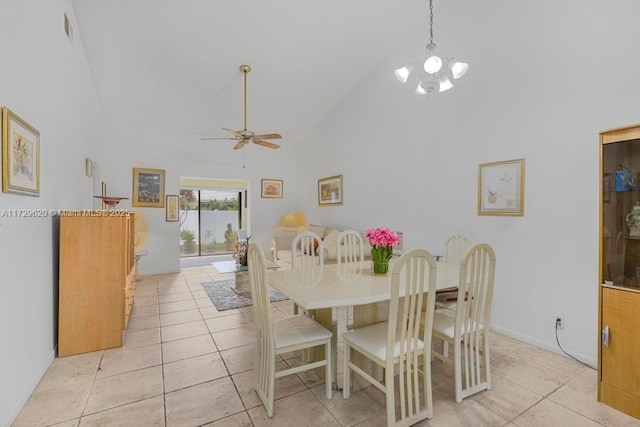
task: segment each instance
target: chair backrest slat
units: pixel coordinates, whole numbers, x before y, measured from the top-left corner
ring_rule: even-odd
[[[296,235],[292,242],[292,268],[305,267],[316,265],[324,265],[324,247],[322,239],[317,233],[310,231],[306,231]]]
[[[455,264],[459,264],[468,249],[472,244],[472,239],[466,234],[459,231],[448,236],[444,244],[444,250],[442,260],[444,262]]]
[[[338,264],[350,262],[364,261],[364,247],[362,235],[358,232],[354,230],[343,230],[338,237],[336,242],[337,248],[337,260]]]
[[[463,357],[463,376],[465,380],[465,388],[473,387],[481,383],[481,363],[483,359],[481,341],[483,333],[488,333],[484,329],[489,328],[495,273],[495,266],[496,258],[493,249],[487,243],[478,243],[469,248],[462,259],[460,266],[460,282],[458,288],[458,298],[457,302],[455,334],[454,340],[462,341]]]
[[[271,313],[270,301],[268,291],[268,283],[266,261],[263,253],[260,247],[255,244],[250,244],[248,252],[248,262],[249,276],[251,287],[251,295],[254,313],[254,319],[256,335],[256,342],[262,344],[275,348],[273,327]]]
[[[399,344],[399,384],[401,421],[417,414],[420,410],[419,368],[423,361],[423,391],[424,407],[430,408],[432,402],[430,365],[429,360],[435,303],[436,263],[431,254],[423,249],[413,249],[404,253],[393,266],[387,337],[387,369],[394,370],[394,355],[396,342]],[[423,348],[418,346],[422,340]],[[401,289],[404,296],[400,297]]]

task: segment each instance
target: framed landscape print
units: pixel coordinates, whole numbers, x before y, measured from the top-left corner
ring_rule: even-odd
[[[480,164],[478,171],[478,215],[499,215],[524,216],[524,183],[525,159],[517,159],[508,161]]]
[[[179,222],[179,201],[180,195],[166,195],[166,207],[165,205],[166,212],[166,222]]]
[[[343,176],[340,175],[324,178],[318,180],[318,206],[334,206],[343,204]]]
[[[283,180],[273,179],[261,179],[261,198],[283,198]]]
[[[148,207],[163,208],[165,204],[165,171],[160,169],[133,168],[133,184],[132,207]]]
[[[40,135],[37,130],[7,108],[2,107],[2,118],[2,188],[3,192],[10,192],[38,196],[40,192]]]

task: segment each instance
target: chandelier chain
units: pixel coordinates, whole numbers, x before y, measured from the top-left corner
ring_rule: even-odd
[[[433,44],[433,0],[430,0],[429,3],[429,13],[430,19],[429,23],[430,29],[430,44]]]

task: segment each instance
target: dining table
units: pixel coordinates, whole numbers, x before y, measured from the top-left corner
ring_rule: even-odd
[[[337,381],[337,347],[338,337],[337,308],[353,306],[353,316],[352,327],[355,328],[388,320],[388,303],[390,299],[391,278],[394,265],[398,258],[394,257],[390,259],[389,273],[385,275],[373,274],[371,261],[307,266],[286,270],[275,270],[268,273],[269,284],[287,297],[305,311],[313,311],[315,320],[333,333],[332,343],[333,383],[335,388]],[[436,290],[457,287],[459,280],[459,265],[440,262],[436,262]],[[376,376],[380,376],[380,370],[364,357],[356,357],[355,361],[363,368]],[[404,281],[400,280],[399,297],[405,296]],[[354,379],[354,390],[364,386],[364,382]],[[323,371],[317,372],[323,377]]]

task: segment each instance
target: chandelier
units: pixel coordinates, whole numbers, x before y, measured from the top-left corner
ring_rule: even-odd
[[[430,38],[426,48],[425,60],[417,59],[400,68],[395,70],[395,76],[401,83],[406,83],[411,73],[417,68],[419,68],[418,74],[419,80],[415,93],[421,95],[429,95],[435,92],[445,92],[453,87],[453,81],[462,77],[468,69],[468,64],[457,60],[454,58],[442,58],[436,54],[436,45],[433,41],[433,0],[429,0],[429,18]]]

